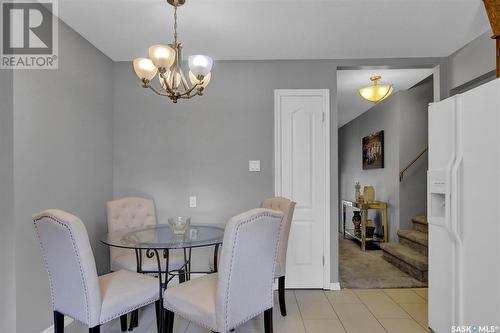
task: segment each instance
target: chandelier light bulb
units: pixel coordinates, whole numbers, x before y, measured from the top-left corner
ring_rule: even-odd
[[[136,74],[141,80],[145,80],[150,81],[154,78],[157,72],[157,69],[151,60],[146,58],[137,58],[133,60],[133,67]]]
[[[201,76],[205,76],[210,73],[211,70],[213,65],[213,61],[210,57],[203,55],[193,55],[188,58],[189,67],[191,71],[196,77]]]
[[[189,77],[190,81],[193,85],[198,84],[201,82],[193,73],[192,71],[189,71]],[[211,72],[204,76],[204,77],[202,81],[201,87],[205,88],[209,83],[211,79]]]
[[[149,50],[149,57],[154,64],[158,68],[162,68],[167,70],[174,64],[176,52],[171,46],[158,44],[150,47]]]

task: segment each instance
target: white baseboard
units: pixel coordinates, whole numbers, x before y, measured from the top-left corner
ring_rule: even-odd
[[[72,318],[65,316],[64,319],[64,327],[66,327],[70,325],[74,320]],[[54,333],[54,325],[52,325],[46,329],[40,333]]]
[[[341,287],[339,282],[335,282],[337,283],[330,283],[330,289],[328,290],[341,290]]]
[[[340,283],[336,282],[338,283],[333,283],[327,284],[324,290],[341,290]],[[278,289],[278,284],[277,280],[275,280],[273,285],[273,289],[276,290]]]

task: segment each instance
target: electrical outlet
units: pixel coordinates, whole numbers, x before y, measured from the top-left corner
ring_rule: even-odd
[[[190,196],[189,199],[189,207],[192,208],[196,208],[197,206],[197,197],[195,196]]]
[[[260,160],[249,160],[249,171],[252,172],[260,172]]]

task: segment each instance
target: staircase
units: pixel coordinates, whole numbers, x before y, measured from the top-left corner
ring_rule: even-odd
[[[381,243],[380,246],[383,251],[383,258],[400,269],[422,282],[427,282],[428,274],[428,228],[426,216],[417,216],[412,219],[413,229],[402,229],[398,230],[399,243]]]

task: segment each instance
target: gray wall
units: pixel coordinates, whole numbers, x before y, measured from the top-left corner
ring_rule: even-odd
[[[19,70],[14,73],[14,165],[16,242],[17,322],[17,333],[40,332],[52,324],[47,274],[43,268],[39,245],[35,240],[31,215],[46,208],[59,208],[73,213],[81,218],[86,226],[92,243],[99,273],[108,271],[108,249],[99,244],[99,239],[106,231],[106,219],[105,202],[112,198],[112,160],[113,62],[62,22],[59,26],[59,70]]]
[[[360,182],[361,186],[370,185],[375,187],[376,200],[388,202],[388,212],[389,234],[390,240],[394,239],[398,228],[399,214],[399,203],[398,180],[397,175],[399,171],[399,124],[398,113],[400,109],[400,91],[393,96],[383,101],[339,129],[339,161],[340,189],[339,194],[342,199],[354,200],[354,186],[356,181]],[[384,168],[367,170],[362,170],[362,138],[380,130],[384,130]],[[351,222],[352,215],[349,211],[346,215],[346,221]],[[372,211],[370,217],[375,217]]]
[[[426,214],[426,173],[427,167],[426,156],[409,170],[403,182],[399,184],[399,171],[421,151],[427,145],[427,104],[433,100],[433,84],[432,77],[425,80],[420,84],[406,91],[401,91],[378,104],[357,118],[339,129],[339,178],[340,187],[339,194],[341,198],[354,199],[354,185],[357,180],[362,186],[367,185],[375,186],[376,200],[388,202],[389,234],[390,241],[397,241],[397,229],[410,227],[410,217],[419,214]],[[384,154],[385,167],[381,169],[362,170],[361,146],[362,138],[380,130],[384,130]],[[380,224],[380,214],[373,212],[369,214]],[[352,215],[349,211],[345,219],[350,223]]]
[[[399,113],[400,118],[399,132],[399,170],[401,170],[421,152],[428,144],[428,104],[433,101],[433,89],[432,78],[429,78],[418,85],[407,91],[401,92],[400,97],[401,101]],[[400,228],[412,228],[411,218],[416,215],[427,215],[427,181],[428,157],[426,152],[416,163],[405,172],[403,180],[399,186],[399,206],[399,222]]]
[[[491,38],[492,32],[490,31],[483,34],[449,56],[449,75],[448,79],[449,83],[449,88],[453,89],[496,69],[496,51],[495,40]]]
[[[215,64],[213,77],[204,97],[172,104],[170,100],[154,96],[151,91],[142,89],[128,62],[115,64],[114,161],[114,196],[143,195],[155,198],[160,222],[165,223],[166,217],[185,214],[193,217],[193,221],[199,223],[225,223],[231,216],[248,209],[258,206],[263,199],[274,194],[273,164],[274,152],[273,116],[274,108],[274,89],[284,88],[331,89],[332,103],[331,124],[332,174],[337,175],[337,159],[336,110],[333,106],[336,89],[336,65],[330,61],[222,61]],[[336,237],[332,237],[332,281],[337,281],[337,248]],[[261,173],[248,173],[248,162],[251,158],[261,160]],[[332,206],[332,235],[336,234],[337,205]],[[337,178],[332,176],[332,202],[337,202]],[[188,208],[188,198],[191,194],[198,197],[198,208]],[[198,265],[203,266],[208,262],[198,255]]]
[[[16,302],[15,293],[15,278],[14,273],[15,269],[14,258],[14,214],[13,203],[14,199],[13,184],[13,74],[11,70],[0,70],[0,210],[1,214],[0,227],[0,261],[2,264],[2,268],[0,272],[0,332],[15,332],[15,306]]]

